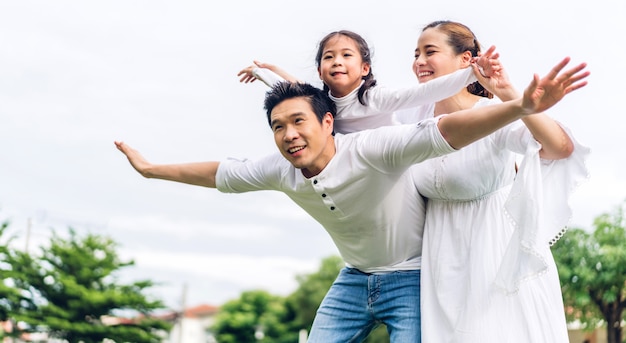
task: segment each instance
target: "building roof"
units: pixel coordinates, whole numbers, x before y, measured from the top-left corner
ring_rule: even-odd
[[[197,318],[202,317],[211,316],[217,313],[219,309],[219,307],[211,305],[204,304],[193,307],[189,307],[185,309],[184,313],[184,317],[189,318]]]

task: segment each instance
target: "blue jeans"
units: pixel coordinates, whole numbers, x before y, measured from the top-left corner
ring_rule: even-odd
[[[367,274],[353,268],[346,268],[341,270],[337,278],[323,300],[318,310],[308,339],[308,343],[333,343],[362,342],[372,330],[382,323],[386,324],[390,337],[390,343],[421,343],[420,308],[420,270],[404,271],[399,271],[383,274]]]

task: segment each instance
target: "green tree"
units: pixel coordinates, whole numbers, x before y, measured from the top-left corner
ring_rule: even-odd
[[[323,299],[340,271],[346,265],[339,256],[330,256],[322,260],[320,267],[318,271],[310,274],[296,276],[299,285],[298,289],[287,298],[288,303],[295,313],[294,327],[304,328],[310,331],[316,312]],[[389,342],[389,337],[385,326],[381,325],[372,332],[365,341],[367,343],[382,343]]]
[[[122,262],[116,251],[117,243],[107,237],[91,234],[81,238],[70,227],[68,240],[53,233],[49,248],[42,248],[41,256],[35,257],[25,254],[18,255],[12,269],[17,272],[14,286],[27,295],[34,308],[21,308],[14,319],[29,324],[31,328],[46,331],[51,337],[64,339],[71,343],[78,342],[90,343],[99,342],[106,338],[119,342],[161,342],[160,331],[171,328],[167,322],[150,318],[150,312],[164,307],[160,300],[151,300],[143,293],[155,284],[151,281],[145,280],[123,285],[116,276],[121,269],[134,265],[133,261]],[[103,318],[121,313],[121,311],[132,311],[138,315],[133,325],[108,325],[102,322]]]
[[[626,241],[626,219],[624,215],[626,206],[626,201],[610,213],[605,213],[594,219],[595,230],[591,233],[581,229],[570,229],[553,247],[553,253],[559,269],[559,275],[566,307],[573,310],[567,311],[568,320],[578,320],[587,330],[593,330],[602,322],[607,323],[607,337],[608,343],[622,343],[622,332],[621,323],[624,319],[624,309],[626,305]]]
[[[6,230],[9,224],[8,222],[0,223],[0,280],[2,280],[0,283],[0,321],[5,321],[9,319],[9,314],[13,312],[19,304],[19,292],[13,287],[11,285],[14,272],[11,267],[11,262],[13,258],[13,253],[10,247],[10,244],[13,238],[11,237],[6,237]]]
[[[13,315],[18,312],[21,306],[33,306],[21,294],[19,290],[14,287],[18,272],[14,270],[13,266],[16,260],[16,252],[12,249],[10,245],[14,238],[13,236],[7,237],[6,232],[9,225],[8,221],[0,223],[0,313],[0,321],[13,321]],[[0,338],[8,336],[17,336],[19,333],[14,330],[7,334],[0,328]]]
[[[296,323],[302,328],[309,330],[313,322],[317,310],[327,292],[341,269],[345,264],[339,256],[332,256],[322,259],[320,267],[315,273],[295,276],[299,285],[295,292],[289,295],[287,300],[289,304],[296,312]]]
[[[243,292],[239,299],[229,301],[221,307],[215,323],[211,329],[219,343],[250,343],[257,342],[270,343],[297,342],[297,331],[290,330],[293,317],[285,304],[284,298],[270,294],[262,290]]]

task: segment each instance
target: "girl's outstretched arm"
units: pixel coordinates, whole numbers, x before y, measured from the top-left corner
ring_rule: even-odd
[[[240,82],[244,83],[248,83],[260,80],[270,87],[281,81],[300,82],[299,80],[280,68],[272,64],[259,62],[255,60],[253,64],[243,69],[236,75],[240,77]]]

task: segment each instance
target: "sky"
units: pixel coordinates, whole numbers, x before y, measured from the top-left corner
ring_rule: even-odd
[[[420,28],[432,21],[445,19],[463,22],[473,30],[484,48],[494,44],[515,86],[522,90],[536,73],[543,75],[566,55],[572,57],[572,65],[585,61],[591,74],[588,86],[574,92],[547,113],[572,130],[576,139],[592,151],[587,162],[591,177],[578,187],[570,201],[574,213],[569,226],[592,230],[594,217],[612,210],[626,198],[626,158],[622,150],[626,110],[621,102],[625,93],[619,82],[626,80],[626,43],[626,3],[622,0],[596,0],[591,7],[585,2],[532,0],[508,2],[505,8],[491,1],[430,1],[319,0],[314,2],[280,1],[127,1],[0,1],[0,221],[9,220],[15,248],[36,252],[48,243],[53,231],[63,236],[71,226],[81,235],[89,233],[108,236],[117,242],[121,258],[136,262],[119,276],[124,281],[150,279],[160,284],[148,293],[163,300],[171,309],[202,304],[220,305],[247,290],[262,289],[278,295],[288,295],[297,288],[296,275],[316,272],[322,259],[338,253],[324,229],[281,193],[222,194],[217,190],[140,177],[112,142],[123,139],[154,163],[175,163],[223,159],[231,157],[256,159],[276,150],[263,110],[264,83],[242,84],[236,74],[255,60],[273,63],[319,87],[314,60],[318,41],[331,30],[348,29],[363,35],[373,52],[372,71],[381,86],[401,88],[418,82],[410,69]]]

